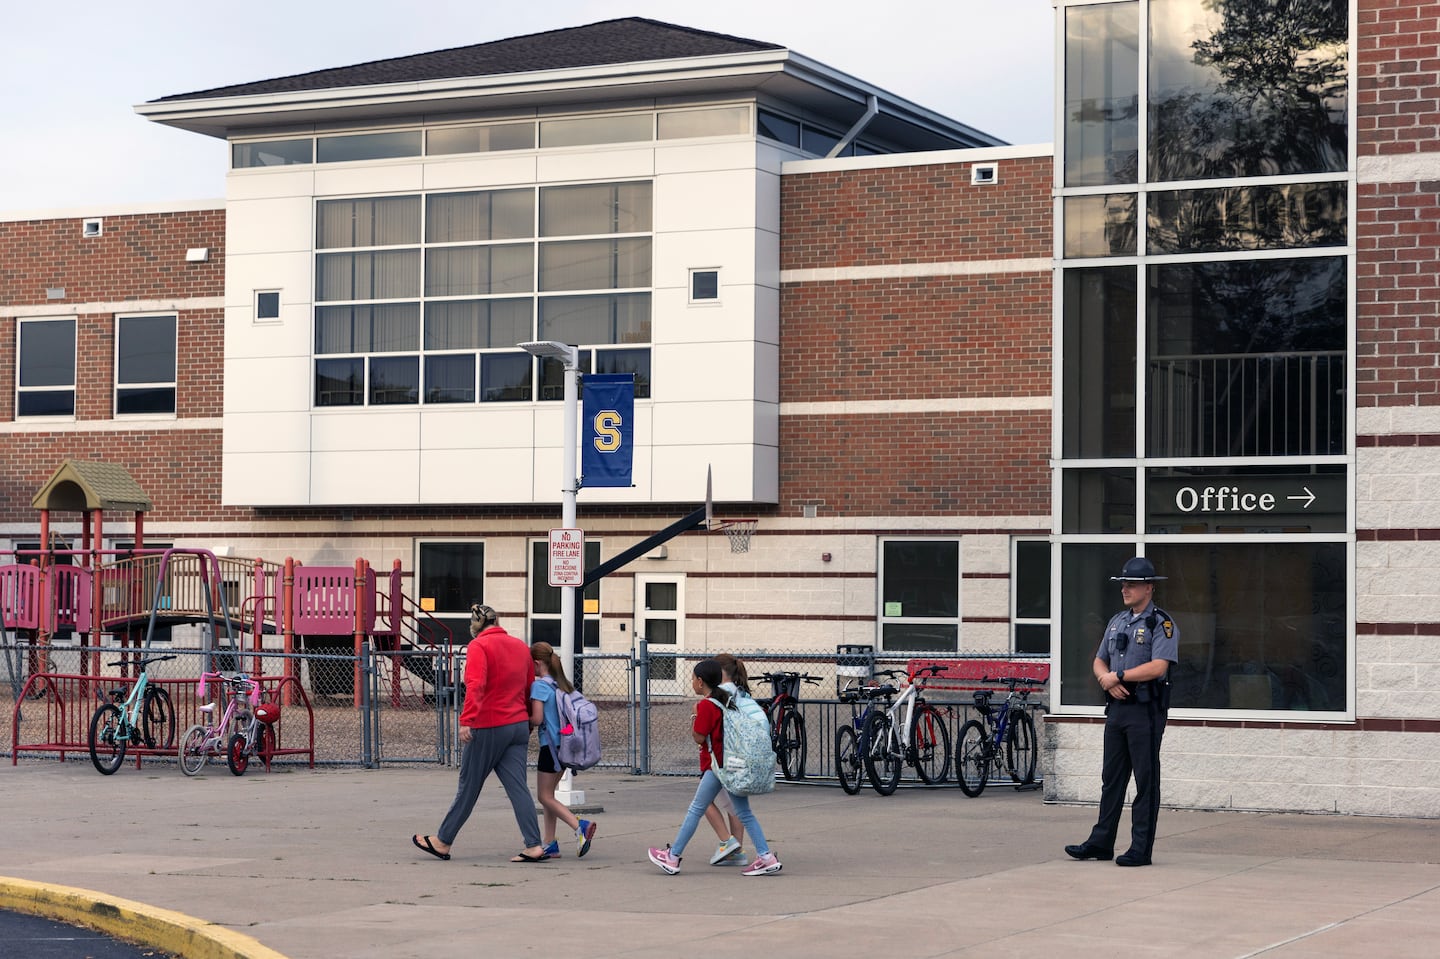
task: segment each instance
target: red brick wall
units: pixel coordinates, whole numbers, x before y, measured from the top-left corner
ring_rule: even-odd
[[[1440,297],[1440,180],[1360,183],[1357,201],[1357,406],[1440,405],[1440,333],[1435,316]],[[1440,153],[1440,5],[1390,0],[1360,0],[1357,79],[1359,94],[1357,152],[1362,159]]]
[[[0,222],[0,306],[60,305],[68,303],[224,295],[224,210],[207,210],[104,217],[102,236],[82,238],[80,218],[8,222]],[[209,261],[191,264],[184,260],[187,248],[209,247]],[[64,288],[65,299],[48,302],[46,292],[49,288]]]
[[[1050,196],[1053,179],[1052,156],[999,160],[997,183],[971,186],[971,163],[952,163],[783,176],[781,269],[789,270],[885,264],[1051,257],[1053,248]]]

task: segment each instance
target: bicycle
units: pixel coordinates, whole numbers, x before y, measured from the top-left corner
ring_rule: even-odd
[[[898,697],[883,710],[874,712],[867,718],[864,733],[864,763],[873,788],[882,795],[891,795],[896,790],[904,763],[913,766],[922,782],[933,785],[944,782],[949,773],[951,744],[948,719],[948,707],[938,707],[926,701],[922,694],[925,676],[932,677],[945,669],[941,664],[923,667],[908,675],[905,687]],[[889,675],[897,675],[899,671],[889,671]]]
[[[203,672],[197,687],[198,698],[205,699],[209,683],[220,683],[227,687],[228,694],[226,707],[219,723],[195,724],[189,727],[181,737],[178,749],[178,758],[182,772],[188,776],[194,776],[203,768],[212,756],[218,757],[221,747],[226,748],[228,762],[228,734],[234,727],[238,716],[243,710],[260,705],[260,684],[242,674],[232,676],[219,672]],[[216,703],[207,703],[199,707],[200,712],[213,719]]]
[[[966,796],[975,797],[982,793],[992,773],[1007,772],[1019,789],[1033,783],[1038,751],[1034,722],[1028,712],[1029,689],[1020,687],[1043,686],[1045,681],[1018,677],[994,679],[986,677],[981,681],[1005,685],[1009,689],[1006,698],[996,707],[990,703],[994,690],[984,689],[974,692],[974,705],[979,718],[966,721],[961,728],[956,750],[957,780]]]
[[[866,751],[864,735],[869,718],[887,707],[890,699],[899,689],[891,684],[857,684],[857,680],[839,691],[839,700],[851,705],[851,716],[849,722],[838,727],[836,733],[835,757],[837,777],[845,793],[852,795],[857,794],[864,785],[866,774],[864,755]]]
[[[799,706],[799,690],[802,683],[818,684],[821,678],[796,672],[767,672],[758,677],[771,684],[772,697],[763,703],[771,724],[772,742],[784,779],[803,779],[806,774],[806,762],[808,749],[805,722]]]
[[[279,704],[258,701],[258,682],[255,703],[242,702],[236,721],[240,726],[239,730],[230,735],[226,747],[226,764],[233,775],[242,776],[247,770],[251,756],[258,755],[268,771],[276,746],[274,724],[279,720]]]
[[[176,659],[175,654],[144,658],[138,662],[139,672],[127,696],[122,688],[110,689],[108,702],[103,702],[93,714],[88,731],[88,746],[93,765],[102,774],[111,775],[122,765],[130,742],[140,742],[147,748],[173,749],[175,720],[174,707],[168,692],[160,686],[150,686],[147,668],[154,662]],[[125,664],[122,660],[109,665],[120,668]]]

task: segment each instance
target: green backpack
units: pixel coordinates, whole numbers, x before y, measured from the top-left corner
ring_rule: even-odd
[[[735,700],[739,697],[733,697],[728,707],[712,697],[711,701],[721,708],[723,724],[723,765],[712,763],[712,768],[724,788],[733,795],[748,796],[773,792],[775,785],[776,756],[773,747],[769,722],[762,709],[741,709]]]

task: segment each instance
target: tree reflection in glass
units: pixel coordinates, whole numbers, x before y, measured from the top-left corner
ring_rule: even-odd
[[[1148,164],[1152,181],[1331,172],[1347,169],[1348,3],[1344,0],[1152,0],[1149,7],[1151,52],[1149,81]]]

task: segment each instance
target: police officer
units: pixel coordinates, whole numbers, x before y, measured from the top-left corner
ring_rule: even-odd
[[[1112,859],[1128,782],[1133,772],[1136,788],[1132,811],[1130,849],[1115,859],[1118,866],[1143,866],[1151,863],[1160,796],[1160,749],[1169,703],[1168,667],[1177,661],[1179,632],[1169,614],[1153,604],[1154,583],[1167,577],[1158,576],[1152,563],[1142,556],[1126,561],[1119,576],[1110,577],[1120,583],[1125,609],[1110,619],[1092,665],[1096,678],[1106,695],[1102,792],[1097,823],[1085,843],[1065,846],[1065,853],[1076,859]]]

